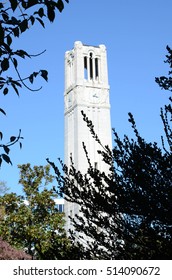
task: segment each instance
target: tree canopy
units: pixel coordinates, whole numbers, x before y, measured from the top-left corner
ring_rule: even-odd
[[[20,178],[19,182],[23,187],[23,196],[20,196],[14,193],[4,194],[0,199],[0,205],[4,210],[1,216],[0,231],[0,236],[6,241],[13,246],[20,249],[25,249],[26,252],[34,258],[39,259],[62,259],[67,258],[67,250],[70,249],[70,243],[66,236],[64,228],[64,214],[59,212],[54,200],[57,196],[49,185],[52,183],[53,177],[50,173],[50,166],[35,166],[31,168],[30,164],[24,164],[18,166],[20,170]]]
[[[61,193],[65,195],[66,199],[71,202],[80,205],[80,215],[76,215],[73,220],[70,216],[71,222],[74,226],[74,231],[69,232],[75,243],[79,244],[80,248],[83,246],[83,259],[171,259],[172,255],[172,171],[172,131],[171,126],[172,116],[171,97],[170,103],[161,109],[161,117],[166,137],[162,137],[162,146],[155,142],[151,143],[147,142],[140,134],[137,128],[133,115],[129,112],[129,121],[133,129],[134,137],[130,139],[126,134],[122,140],[113,128],[114,142],[114,146],[112,152],[106,145],[102,151],[101,141],[96,134],[92,123],[82,111],[83,119],[86,123],[94,139],[101,145],[101,149],[97,152],[101,154],[103,160],[109,167],[109,174],[101,172],[93,167],[89,159],[87,148],[83,142],[83,146],[88,162],[88,169],[86,174],[82,174],[80,170],[77,170],[73,161],[71,159],[71,165],[67,166],[60,161],[64,174],[61,173],[58,167],[52,162],[48,161],[52,166],[56,174],[57,186],[57,193]],[[163,88],[172,90],[168,80],[164,79],[164,84],[161,83],[162,79],[155,79]],[[84,244],[83,236],[89,237],[88,238],[86,247]],[[171,60],[168,60],[170,67],[172,67]],[[79,240],[75,233],[79,232]]]

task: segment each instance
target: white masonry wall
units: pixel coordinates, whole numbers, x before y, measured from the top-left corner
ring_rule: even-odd
[[[65,90],[64,94],[65,110],[65,162],[69,167],[71,154],[76,168],[82,172],[87,172],[88,165],[85,154],[83,149],[82,142],[86,145],[89,157],[94,167],[96,166],[100,171],[108,172],[107,165],[102,161],[101,157],[96,151],[101,148],[92,137],[86,124],[83,120],[81,113],[81,109],[85,112],[88,118],[93,122],[95,131],[103,145],[109,145],[110,149],[112,145],[110,113],[109,90],[107,64],[107,57],[105,45],[91,46],[84,45],[80,42],[75,42],[74,49],[65,53]],[[70,215],[74,217],[74,215],[79,213],[79,208],[76,204],[72,204],[65,201],[65,206],[64,206],[66,218],[66,230],[68,231],[71,226],[68,217]]]

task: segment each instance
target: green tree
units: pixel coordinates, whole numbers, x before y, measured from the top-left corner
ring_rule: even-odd
[[[0,181],[0,196],[4,195],[9,189],[7,186],[7,183],[4,181]],[[0,205],[0,220],[2,220],[5,214],[5,211],[4,206]]]
[[[19,97],[19,92],[23,87],[31,91],[38,91],[42,87],[35,89],[31,87],[36,77],[40,76],[48,82],[48,72],[44,69],[38,70],[28,74],[25,78],[23,76],[19,69],[21,69],[20,65],[22,61],[33,58],[38,55],[42,54],[44,51],[39,54],[32,55],[28,53],[26,49],[15,49],[14,44],[13,45],[15,39],[20,37],[23,33],[35,26],[36,23],[39,23],[44,28],[47,22],[47,21],[52,22],[54,21],[56,16],[56,12],[62,12],[64,5],[64,1],[60,0],[56,1],[38,0],[8,0],[0,3],[0,88],[1,92],[5,97],[9,92],[9,90],[13,90]],[[12,164],[11,160],[9,156],[10,148],[13,145],[17,142],[19,142],[21,148],[22,146],[21,142],[22,138],[20,129],[18,136],[11,136],[9,142],[0,144],[0,148],[4,151],[0,154],[0,167],[3,161]],[[3,108],[0,108],[0,113],[7,115]],[[2,141],[3,137],[3,133],[0,130],[0,140]],[[65,2],[69,3],[69,0],[65,0]]]
[[[161,118],[164,126],[165,136],[162,140],[162,147],[155,142],[150,144],[140,135],[135,123],[133,115],[129,112],[129,121],[133,129],[134,136],[131,140],[126,134],[122,140],[114,129],[114,146],[112,152],[107,146],[103,147],[100,140],[96,134],[92,123],[82,111],[83,119],[86,123],[93,137],[100,145],[100,150],[96,151],[102,155],[102,159],[109,167],[109,175],[94,168],[90,162],[87,147],[83,144],[89,167],[86,174],[83,174],[75,168],[74,164],[71,159],[71,166],[65,166],[60,160],[64,174],[61,173],[58,167],[47,159],[54,169],[57,181],[57,193],[64,193],[68,201],[79,204],[81,208],[82,215],[78,215],[70,221],[74,226],[74,232],[71,231],[71,237],[75,243],[79,243],[81,248],[84,243],[83,237],[84,235],[90,238],[85,247],[84,245],[82,259],[172,259],[172,168],[172,132],[171,128],[172,114],[171,104],[170,104],[161,109]],[[80,239],[76,238],[76,230],[80,235]]]
[[[53,177],[50,173],[50,166],[35,166],[31,168],[30,164],[24,164],[18,166],[20,170],[20,178],[19,182],[23,187],[24,196],[17,195],[13,193],[6,194],[0,198],[0,204],[5,208],[5,215],[1,217],[0,230],[0,236],[10,244],[20,249],[25,249],[28,254],[37,259],[62,259],[67,258],[66,254],[68,249],[70,250],[70,244],[66,236],[64,228],[64,213],[59,213],[54,200],[57,196],[48,185],[52,183]]]

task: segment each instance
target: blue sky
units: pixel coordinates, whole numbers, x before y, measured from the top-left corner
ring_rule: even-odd
[[[49,73],[49,82],[47,83],[40,79],[32,87],[44,86],[40,92],[30,92],[23,88],[20,93],[20,99],[12,91],[9,95],[0,97],[1,105],[7,112],[7,117],[0,115],[1,129],[4,134],[4,141],[8,142],[10,135],[16,135],[21,128],[24,139],[21,151],[18,145],[13,146],[10,154],[13,166],[3,163],[0,172],[0,180],[6,181],[10,191],[21,193],[21,187],[18,183],[19,177],[18,164],[29,163],[33,165],[45,165],[47,156],[54,162],[60,156],[63,160],[64,148],[64,115],[63,110],[64,74],[64,57],[65,51],[72,49],[75,41],[81,41],[85,44],[92,45],[105,44],[107,48],[109,81],[110,86],[111,118],[112,125],[122,137],[125,133],[132,137],[132,130],[128,121],[128,112],[133,112],[139,131],[149,141],[155,141],[160,143],[160,135],[164,133],[160,117],[160,107],[167,103],[169,94],[161,90],[155,82],[155,76],[167,75],[168,67],[164,62],[166,51],[166,45],[172,46],[172,36],[171,31],[172,21],[171,16],[172,4],[171,0],[111,0],[107,1],[95,0],[70,0],[70,4],[65,4],[65,8],[62,14],[58,14],[56,20],[52,25],[48,23],[45,29],[38,25],[23,34],[15,43],[18,49],[25,49],[32,54],[38,53],[46,49],[46,53],[36,58],[21,62],[21,72],[23,76],[40,69],[47,69]]]

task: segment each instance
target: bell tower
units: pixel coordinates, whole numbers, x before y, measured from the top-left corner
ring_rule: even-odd
[[[65,109],[64,113],[65,117],[65,164],[70,167],[70,159],[71,155],[76,169],[81,171],[82,173],[86,173],[88,168],[87,160],[83,149],[82,142],[84,142],[86,146],[90,160],[93,166],[101,171],[108,172],[107,165],[103,162],[101,157],[96,151],[101,149],[97,142],[93,139],[87,126],[83,119],[81,112],[83,110],[86,115],[93,123],[95,131],[103,145],[108,145],[111,149],[112,145],[110,113],[109,91],[106,48],[104,45],[94,46],[85,45],[78,41],[76,41],[72,50],[66,52],[65,57],[65,86],[64,97]],[[66,218],[66,228],[67,232],[71,228],[68,216],[74,216],[79,213],[79,209],[78,205],[65,201],[65,206],[64,206]]]

